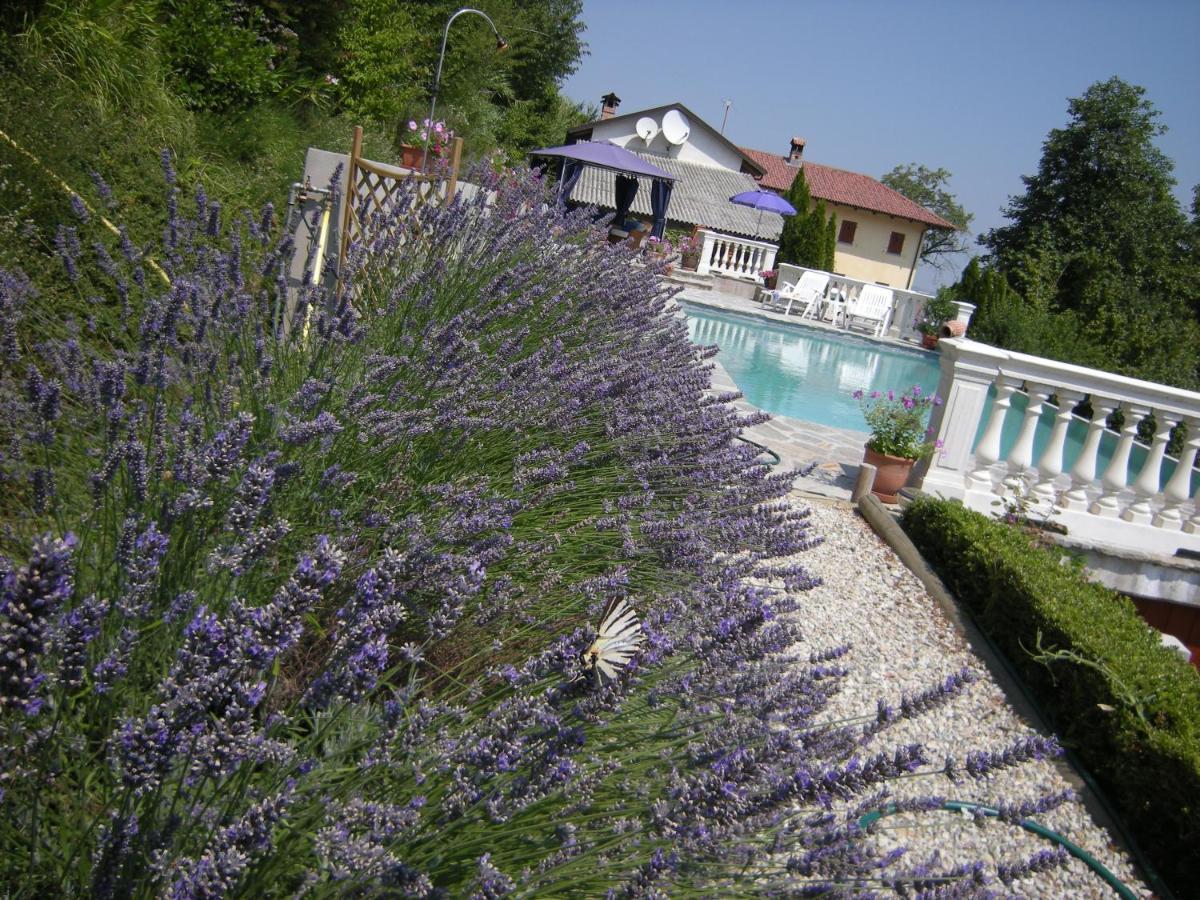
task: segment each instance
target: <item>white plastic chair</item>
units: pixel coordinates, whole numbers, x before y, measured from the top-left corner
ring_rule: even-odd
[[[803,305],[800,314],[802,318],[808,316],[811,311],[819,307],[819,302],[827,287],[830,279],[830,274],[821,272],[808,271],[803,273],[800,280],[792,290],[788,304],[785,310],[785,315],[790,314],[793,305]]]
[[[874,336],[882,337],[886,331],[893,311],[894,297],[893,292],[885,287],[874,285],[864,285],[857,296],[846,303],[844,324],[848,330],[854,323],[870,327]]]
[[[795,283],[788,282],[776,289],[763,289],[761,297],[763,308],[769,307],[774,308],[775,304],[784,299],[790,299],[792,292],[795,288]]]

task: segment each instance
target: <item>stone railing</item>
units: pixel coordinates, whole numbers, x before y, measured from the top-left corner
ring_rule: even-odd
[[[914,329],[913,324],[925,303],[933,298],[929,294],[889,287],[894,297],[894,306],[886,331],[887,336],[904,339],[920,340],[920,333]],[[830,275],[829,291],[836,291],[846,300],[857,296],[864,285],[874,284],[834,273],[822,273]],[[819,271],[789,264],[781,264],[779,268],[778,283],[797,282],[802,274],[809,271]],[[967,326],[975,309],[974,304],[959,302],[958,320]]]
[[[945,403],[934,411],[931,426],[944,448],[918,469],[918,486],[927,492],[959,499],[972,508],[994,512],[998,498],[1029,505],[1031,513],[1050,516],[1074,537],[1116,549],[1171,556],[1181,549],[1200,552],[1200,476],[1194,468],[1200,441],[1200,394],[1000,349],[962,338],[942,340],[939,394]],[[1188,437],[1178,461],[1165,456],[1172,429],[1180,422],[1186,423]],[[1152,414],[1154,422],[1153,437],[1148,447],[1135,442],[1139,423]],[[1093,412],[1089,421],[1072,415],[1072,407],[1088,397]],[[1120,434],[1107,430],[1106,420],[1118,408],[1124,414]]]
[[[716,273],[740,278],[757,279],[760,272],[773,269],[778,246],[771,243],[728,235],[702,229],[698,232],[701,239],[701,252],[697,270],[698,274]]]

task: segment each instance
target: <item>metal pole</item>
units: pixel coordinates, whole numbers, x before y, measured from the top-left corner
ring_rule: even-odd
[[[485,13],[477,9],[469,8],[461,8],[450,16],[445,25],[432,93],[426,136],[424,143],[421,170],[423,174],[426,170],[428,153],[429,133],[433,126],[437,96],[439,88],[450,25],[459,16],[466,13],[472,13],[483,17],[491,27],[497,39],[497,51],[507,49],[507,43],[500,35],[492,19]]]

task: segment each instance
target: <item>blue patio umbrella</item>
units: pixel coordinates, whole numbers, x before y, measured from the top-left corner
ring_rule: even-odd
[[[797,215],[797,211],[791,204],[777,194],[760,189],[756,189],[739,193],[729,198],[732,203],[753,208],[759,210],[759,216],[756,224],[755,237],[757,237],[761,223],[761,215],[764,210],[773,212],[783,216]]]

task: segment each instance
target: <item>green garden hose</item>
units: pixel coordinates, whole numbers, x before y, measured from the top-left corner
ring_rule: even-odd
[[[1019,825],[1024,829],[1052,841],[1061,846],[1069,853],[1082,861],[1109,884],[1123,900],[1137,900],[1137,895],[1120,880],[1098,860],[1086,851],[1062,835],[1029,819],[1021,819]],[[999,817],[999,810],[985,805],[968,801],[946,800],[940,809],[952,811],[966,811],[992,817]],[[858,823],[860,827],[865,828],[886,816],[894,814],[898,811],[893,803],[883,808],[869,813],[860,818]]]

